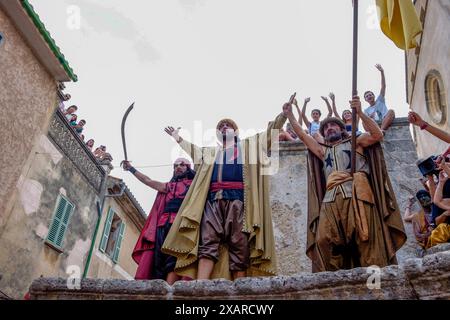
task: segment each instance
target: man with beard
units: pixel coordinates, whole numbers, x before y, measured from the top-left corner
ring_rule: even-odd
[[[167,281],[171,285],[180,278],[175,274],[174,269],[176,262],[176,258],[172,256],[164,254],[161,250],[162,245],[171,227],[179,209],[184,199],[195,176],[195,172],[191,169],[189,161],[183,158],[180,158],[175,161],[173,166],[174,170],[172,179],[168,183],[164,183],[150,179],[149,177],[138,171],[127,161],[123,161],[123,167],[125,171],[129,171],[140,181],[154,190],[158,191],[155,201],[145,225],[139,237],[136,245],[131,256],[138,265],[135,277],[136,280],[155,279],[162,279]]]
[[[217,125],[216,130],[220,146],[201,148],[181,138],[173,127],[166,128],[166,132],[174,138],[184,151],[191,155],[198,167],[196,176],[170,232],[163,246],[163,251],[177,257],[176,273],[181,275],[199,279],[223,278],[232,279],[246,276],[275,275],[277,270],[275,248],[268,188],[269,179],[264,166],[268,161],[267,152],[271,146],[271,141],[278,138],[278,130],[282,128],[287,117],[282,112],[268,127],[267,131],[242,140],[238,139],[238,125],[232,119],[222,119]]]
[[[396,263],[396,251],[402,246],[406,239],[400,214],[385,166],[384,159],[379,141],[383,140],[383,135],[377,124],[361,110],[360,98],[356,96],[349,102],[368,130],[356,138],[356,170],[352,177],[351,172],[351,159],[352,149],[351,140],[342,121],[336,118],[328,118],[321,122],[320,131],[325,140],[324,145],[318,142],[307,134],[297,123],[291,109],[288,113],[288,118],[298,136],[305,144],[310,152],[308,160],[308,217],[307,254],[312,260],[313,272],[330,271],[375,265],[381,267]]]

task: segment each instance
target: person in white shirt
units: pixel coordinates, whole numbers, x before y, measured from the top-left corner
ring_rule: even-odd
[[[385,98],[386,84],[384,70],[380,64],[377,64],[375,67],[379,70],[381,74],[381,78],[382,82],[379,96],[375,100],[375,94],[371,91],[366,91],[364,94],[364,99],[369,105],[364,111],[364,113],[374,120],[381,123],[381,129],[383,133],[391,126],[395,118],[395,112],[391,109],[389,110],[386,105]]]

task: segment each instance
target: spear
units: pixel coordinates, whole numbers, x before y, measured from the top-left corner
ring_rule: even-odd
[[[353,61],[352,84],[352,97],[358,94],[357,88],[358,62],[358,4],[359,6],[358,0],[353,0]],[[357,120],[357,116],[355,108],[352,108],[352,137],[351,141],[352,145],[351,156],[351,171],[352,177],[356,170],[356,136]]]

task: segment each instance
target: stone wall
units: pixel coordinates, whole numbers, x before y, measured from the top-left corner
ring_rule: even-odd
[[[304,145],[299,142],[280,143],[279,164],[279,171],[271,179],[271,202],[279,270],[279,275],[294,275],[300,272],[311,272],[311,263],[305,254],[306,240],[307,206],[307,191],[306,177],[307,168],[306,151]],[[398,203],[403,213],[409,197],[414,195],[421,187],[419,180],[420,174],[415,163],[417,158],[414,144],[411,137],[409,124],[405,118],[396,119],[391,129],[387,132],[383,146],[388,170]],[[407,258],[414,257],[417,248],[411,225],[405,224],[408,237],[407,243],[398,253],[399,263],[403,263]]]
[[[0,26],[4,38],[0,50],[0,68],[1,72],[0,83],[0,104],[1,108],[0,117],[0,144],[2,148],[0,156],[0,175],[1,179],[0,190],[0,232],[9,218],[13,204],[17,195],[15,186],[21,174],[24,174],[32,158],[31,151],[39,139],[40,134],[45,134],[51,116],[57,105],[57,97],[56,82],[44,68],[36,58],[7,16],[0,9]]]
[[[12,297],[19,298],[23,297],[33,280],[41,276],[57,277],[67,277],[72,274],[82,274],[97,218],[97,212],[96,201],[100,198],[95,178],[100,176],[100,182],[106,173],[97,163],[81,141],[59,114],[55,113],[48,135],[40,135],[38,141],[31,151],[31,160],[26,172],[21,175],[17,184],[12,187],[17,193],[11,212],[0,235],[0,272],[3,276],[0,282],[0,290]],[[64,238],[62,251],[54,249],[45,243],[59,194],[66,196],[75,206]],[[56,132],[56,128],[64,128],[58,136],[52,135]]]
[[[406,260],[403,266],[390,266],[379,270],[379,286],[369,278],[375,275],[374,271],[363,268],[334,272],[310,273],[303,273],[293,276],[283,276],[259,278],[242,278],[233,282],[221,279],[211,280],[180,281],[171,287],[163,280],[140,281],[110,280],[96,280],[90,279],[82,280],[78,289],[69,290],[65,279],[36,279],[30,288],[31,300],[51,300],[56,299],[79,300],[216,300],[276,299],[289,300],[299,299],[318,300],[322,299],[331,300],[383,300],[450,299],[450,256],[449,245],[434,248],[435,253],[419,258]]]
[[[418,113],[428,122],[446,131],[450,131],[450,95],[448,94],[450,90],[450,66],[449,62],[450,56],[450,2],[447,0],[417,0],[415,3],[416,9],[420,15],[424,11],[424,30],[419,49],[407,50],[407,87],[409,95],[410,108]],[[440,89],[446,94],[442,97],[447,107],[447,120],[440,124],[434,123],[430,114],[427,110],[425,80],[428,74],[432,70],[438,71],[442,77],[443,82]],[[417,143],[417,151],[420,158],[422,158],[441,153],[447,149],[448,144],[441,141],[430,134],[415,127],[415,136]]]

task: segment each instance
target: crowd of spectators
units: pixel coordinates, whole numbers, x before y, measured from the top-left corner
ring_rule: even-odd
[[[421,181],[424,188],[418,191],[415,198],[411,197],[407,205],[404,216],[404,221],[412,223],[414,233],[417,241],[421,248],[425,250],[439,244],[450,242],[450,160],[449,156],[450,152],[450,147],[443,154],[418,161],[419,168],[422,172],[421,166],[425,163],[431,163],[431,165],[427,165],[427,173]],[[409,112],[408,119],[410,123],[426,131],[443,141],[450,144],[450,134],[438,128],[431,125],[425,121],[416,112]],[[416,201],[420,204],[413,207]]]
[[[71,95],[62,93],[65,88],[65,84],[61,83],[58,85],[59,91],[58,89],[60,100],[59,108],[60,110],[66,120],[83,142],[85,141],[85,137],[83,133],[86,124],[86,120],[82,119],[83,120],[78,121],[78,117],[76,113],[78,112],[78,106],[74,105],[70,105],[69,107],[65,108],[65,102],[71,99]],[[85,144],[87,148],[91,151],[95,158],[99,161],[108,160],[113,160],[110,154],[106,152],[106,146],[102,145],[98,147],[93,152],[95,142],[94,139],[89,139]]]
[[[367,107],[365,108],[364,112],[375,121],[379,123],[381,129],[384,135],[392,124],[395,118],[395,114],[393,110],[388,108],[385,101],[386,83],[385,75],[383,67],[378,64],[374,66],[380,72],[381,78],[381,87],[378,97],[371,91],[365,91],[364,98],[367,103]],[[319,132],[322,114],[318,108],[311,109],[311,119],[307,118],[306,112],[307,106],[311,99],[309,96],[304,101],[301,111],[296,100],[293,103],[297,110],[299,117],[298,123],[302,126],[305,124],[307,132],[318,141],[322,143],[325,141]],[[349,134],[352,132],[352,111],[348,109],[344,109],[340,115],[337,110],[335,93],[331,93],[327,96],[322,96],[321,99],[325,102],[328,112],[325,118],[335,117],[343,121]],[[287,127],[280,132],[279,141],[294,141],[299,138]],[[361,132],[357,126],[356,133],[358,136]],[[359,118],[356,122],[359,123]]]

